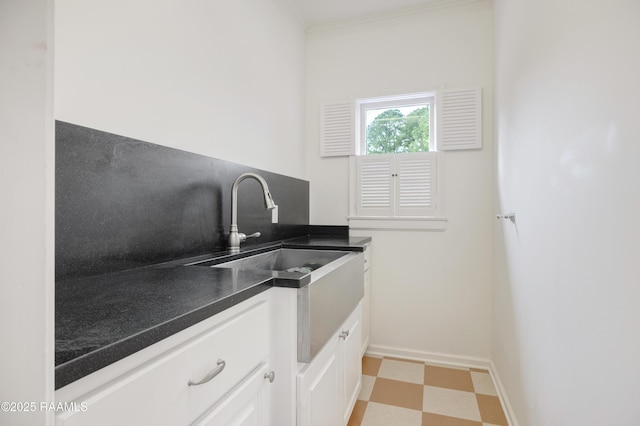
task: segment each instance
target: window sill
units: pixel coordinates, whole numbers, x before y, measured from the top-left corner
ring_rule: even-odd
[[[444,231],[446,223],[449,219],[441,217],[416,218],[410,217],[397,218],[375,217],[360,217],[348,216],[349,229],[400,230],[423,231]]]

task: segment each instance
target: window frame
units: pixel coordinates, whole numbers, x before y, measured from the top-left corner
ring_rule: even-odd
[[[436,120],[437,94],[436,90],[406,94],[358,99],[355,102],[355,155],[350,156],[350,179],[349,213],[347,217],[350,228],[368,230],[402,230],[425,231],[444,231],[447,220],[444,210],[443,188],[445,164],[444,153],[437,150]],[[417,154],[422,155],[427,152],[434,156],[436,165],[432,179],[436,180],[433,187],[435,208],[433,216],[405,216],[393,214],[389,216],[364,216],[358,209],[358,199],[359,198],[357,156],[366,156],[389,155],[393,156]],[[372,109],[388,109],[399,108],[418,105],[429,105],[429,151],[402,153],[370,154],[366,153],[366,111]],[[394,204],[393,210],[398,207]]]
[[[366,120],[366,111],[372,109],[390,109],[408,107],[422,105],[429,105],[429,152],[437,151],[437,147],[435,131],[436,125],[435,120],[436,92],[417,92],[417,93],[361,99],[356,101],[356,121],[358,124],[356,127],[356,155],[377,155],[367,153],[366,134],[367,125]]]

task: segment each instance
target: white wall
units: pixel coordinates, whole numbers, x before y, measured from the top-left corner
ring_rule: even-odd
[[[277,0],[241,0],[229,2],[195,1],[90,1],[58,0],[56,6],[55,118],[74,123],[300,178],[304,177],[303,113],[304,69],[304,33],[293,14]]]
[[[638,118],[640,91],[640,3],[632,0],[595,1],[545,0],[496,0],[496,163],[497,175],[496,210],[515,209],[518,224],[500,223],[495,228],[495,278],[492,358],[521,425],[637,425],[640,417],[640,336],[640,271],[638,267],[640,232],[640,122]]]
[[[52,419],[51,413],[40,411],[40,402],[52,401],[53,391],[53,192],[52,44],[52,26],[53,18],[50,0],[10,0],[0,2],[0,153],[0,253],[0,402],[36,402],[36,410],[27,412],[0,412],[0,425],[38,425]]]
[[[311,183],[311,223],[345,225],[348,207],[348,158],[319,158],[319,108],[321,103],[401,93],[459,87],[478,86],[483,87],[484,147],[480,150],[447,153],[445,187],[447,228],[444,232],[368,231],[359,232],[373,237],[372,282],[372,313],[371,346],[414,351],[416,357],[440,353],[452,356],[488,359],[490,347],[491,237],[492,215],[492,108],[493,18],[491,1],[482,1],[464,6],[445,8],[403,17],[309,33],[307,37],[306,128],[308,177]]]

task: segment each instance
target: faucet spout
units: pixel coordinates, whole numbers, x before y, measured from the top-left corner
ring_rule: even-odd
[[[271,210],[277,207],[272,197],[266,182],[260,175],[253,173],[245,173],[237,177],[232,186],[232,213],[230,233],[228,238],[229,250],[233,253],[238,253],[240,248],[240,243],[248,237],[244,234],[238,232],[237,221],[237,194],[239,184],[244,180],[248,178],[252,178],[258,181],[262,187],[264,198],[265,207],[267,210]],[[249,236],[260,236],[259,232]]]

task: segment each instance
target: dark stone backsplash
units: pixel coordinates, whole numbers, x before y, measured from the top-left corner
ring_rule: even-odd
[[[243,181],[238,190],[239,231],[249,234],[260,230],[261,238],[246,240],[243,247],[306,235],[309,227],[309,182],[208,157],[58,121],[56,125],[56,189],[55,198],[56,280],[96,275],[226,250],[231,214],[231,187],[236,177],[245,172],[255,172],[264,177],[279,208],[279,224],[271,224],[271,212],[265,210],[260,185],[253,179]]]

